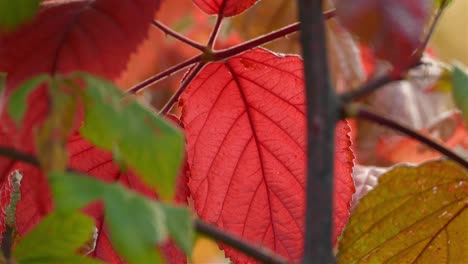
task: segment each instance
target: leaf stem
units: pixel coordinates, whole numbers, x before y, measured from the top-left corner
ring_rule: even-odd
[[[224,18],[224,12],[226,4],[228,0],[225,0],[223,1],[216,19],[215,25],[210,35],[207,45],[207,49],[210,50],[212,49],[214,45],[218,34],[221,27],[222,22]]]
[[[152,25],[158,28],[166,34],[171,36],[188,45],[203,52],[206,48],[205,46],[197,42],[182,35],[163,24],[157,20],[153,20]]]
[[[267,249],[254,246],[243,240],[230,234],[223,230],[197,219],[193,223],[194,227],[197,231],[236,249],[264,263],[286,264],[288,262],[280,256],[276,255]],[[29,154],[20,152],[8,147],[0,146],[0,156],[11,158],[17,161],[26,163],[36,167],[40,167],[38,158],[36,156]],[[11,249],[6,243],[3,243],[1,248],[4,253]],[[4,240],[5,242],[5,235]]]
[[[376,91],[382,88],[387,84],[397,81],[400,81],[404,79],[406,75],[410,70],[423,64],[420,57],[415,62],[404,69],[396,69],[374,79],[369,80],[358,88],[351,90],[340,95],[340,100],[341,98],[342,103],[349,103],[357,99],[359,99]]]
[[[326,16],[322,13],[322,0],[298,0],[298,7],[301,24],[301,40],[304,63],[307,109],[307,182],[304,256],[301,262],[305,264],[316,263],[336,263],[333,251],[332,235],[333,209],[333,193],[335,128],[338,117],[337,113],[338,108],[336,95],[330,82],[326,46],[325,23]]]
[[[258,260],[263,263],[284,264],[288,263],[285,259],[275,254],[266,248],[262,248],[256,247],[234,236],[229,234],[222,230],[214,226],[197,219],[194,223],[195,229],[199,232],[208,236],[214,239],[232,247]]]
[[[213,52],[214,57],[218,60],[225,59],[254,48],[276,40],[285,36],[296,32],[300,30],[300,21],[295,23],[291,24],[282,28],[264,35],[245,42],[230,48]],[[336,15],[335,9],[327,11],[323,14],[326,20],[332,18]]]
[[[392,120],[368,110],[361,106],[355,104],[351,104],[346,107],[345,111],[349,116],[353,116],[361,118],[381,125],[392,129],[408,136],[416,140],[441,153],[459,164],[468,170],[468,161],[454,152],[448,148],[436,142],[435,140],[425,136],[422,134],[406,126],[401,124],[396,121]]]
[[[149,86],[170,76],[175,73],[188,67],[193,64],[205,61],[205,62],[222,60],[267,43],[295,32],[299,31],[300,27],[300,23],[295,23],[278,30],[251,40],[230,48],[213,52],[207,55],[207,48],[204,49],[204,53],[199,54],[185,61],[171,67],[147,79],[127,90],[127,93],[135,94]],[[335,16],[335,10],[331,10],[324,13],[325,18],[328,19]]]
[[[399,73],[389,73],[382,76],[372,79],[365,83],[360,87],[341,94],[340,97],[343,103],[348,103],[365,96],[380,89],[386,85],[392,82],[402,80],[403,75]]]
[[[161,115],[165,115],[170,111],[181,95],[183,93],[190,83],[195,77],[202,69],[204,67],[205,63],[198,63],[188,75],[184,80],[181,85],[178,89],[173,95],[162,109],[160,112]]]
[[[142,90],[143,89],[167,77],[172,75],[173,74],[190,66],[191,65],[202,61],[202,54],[199,54],[185,61],[171,67],[162,72],[159,73],[147,79],[131,88],[127,90],[127,93],[135,94]]]
[[[421,58],[429,43],[431,38],[435,31],[435,29],[439,22],[447,6],[449,1],[447,0],[442,0],[441,4],[440,2],[440,7],[437,11],[436,15],[433,20],[430,26],[427,34],[424,40],[421,45],[421,46],[416,53],[415,57]]]

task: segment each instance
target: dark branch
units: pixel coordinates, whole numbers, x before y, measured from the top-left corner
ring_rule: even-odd
[[[307,116],[307,180],[305,234],[304,256],[301,262],[305,264],[316,263],[335,263],[335,258],[333,254],[332,231],[334,156],[335,127],[337,120],[337,99],[330,82],[326,48],[325,23],[325,17],[322,11],[322,0],[298,0],[298,7],[301,24],[301,39],[304,63],[304,72],[306,88]]]
[[[438,143],[434,140],[412,129],[397,122],[370,111],[361,106],[356,105],[348,106],[346,111],[349,116],[354,116],[373,122],[392,129],[399,132],[404,134],[420,142],[437,151],[456,162],[468,170],[468,161],[454,152],[448,148]]]
[[[214,226],[200,220],[195,220],[194,225],[196,230],[201,233],[216,240],[232,247],[264,263],[281,264],[289,263],[286,260],[265,248],[256,247],[252,245],[247,243],[240,239],[231,235],[220,229]]]
[[[34,166],[40,166],[39,160],[33,155],[20,152],[17,151],[11,148],[0,146],[0,156],[2,156],[10,158],[14,160],[21,161],[25,163],[30,164]]]
[[[403,76],[396,74],[387,74],[370,80],[361,86],[348,92],[344,93],[340,96],[343,103],[349,103],[354,100],[359,99],[376,91],[380,89],[386,85],[392,82],[401,80]]]

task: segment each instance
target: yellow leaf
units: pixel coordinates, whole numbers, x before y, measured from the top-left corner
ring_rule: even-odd
[[[402,166],[389,171],[380,178],[378,186],[373,191],[363,198],[352,215],[339,245],[338,259],[340,263],[462,263],[468,263],[468,188],[468,171],[454,163],[449,161],[433,161],[417,167]]]

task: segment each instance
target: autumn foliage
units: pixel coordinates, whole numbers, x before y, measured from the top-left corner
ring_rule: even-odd
[[[35,258],[57,263],[186,263],[193,246],[194,234],[193,219],[198,218],[256,246],[261,246],[290,262],[301,262],[304,251],[305,211],[307,156],[307,119],[303,61],[299,54],[283,55],[260,46],[300,30],[298,23],[243,43],[245,35],[237,31],[244,12],[265,6],[268,1],[244,0],[204,0],[182,1],[136,0],[51,0],[39,1],[17,0],[29,4],[30,14],[4,22],[0,18],[0,73],[7,73],[0,100],[0,227],[3,254],[10,253],[20,263],[35,263]],[[381,185],[358,203],[355,194],[355,181],[366,184],[365,175],[353,175],[354,164],[373,165],[361,152],[364,141],[372,152],[368,154],[386,166],[406,161],[421,162],[441,156],[431,149],[421,153],[421,143],[410,138],[368,133],[364,124],[342,118],[336,125],[334,147],[334,159],[333,228],[332,239],[341,263],[382,263],[389,260],[447,259],[444,263],[454,263],[448,255],[441,256],[428,249],[434,244],[455,255],[467,248],[454,238],[456,246],[448,245],[449,238],[466,229],[467,169],[451,162],[436,161],[417,167],[400,167],[381,177]],[[356,91],[349,84],[362,86],[384,68],[390,81],[402,79],[421,63],[428,23],[434,10],[444,8],[445,1],[400,1],[335,0],[327,3],[337,10],[328,12],[330,50],[343,51],[330,56],[334,80],[340,92]],[[468,146],[466,130],[462,115],[458,112],[450,116],[458,122],[447,137],[435,141],[451,148]],[[220,241],[219,246],[234,263],[255,263],[256,259]],[[464,87],[464,72],[459,70],[454,87]],[[50,230],[50,247],[42,247],[36,242],[47,239],[45,230]],[[357,207],[347,228],[353,198]],[[156,34],[153,28],[158,28],[176,39]],[[420,208],[420,212],[405,220],[412,208]],[[221,23],[228,23],[234,29],[220,31]],[[418,127],[424,135],[431,135],[429,127]],[[289,45],[298,45],[295,39],[282,39]],[[427,205],[417,199],[423,196],[432,203]],[[338,112],[357,114],[345,107]],[[356,67],[352,73],[345,70],[348,65]],[[237,23],[228,19],[239,14]],[[159,114],[155,113],[154,106],[163,108]],[[162,80],[178,72],[169,82]],[[430,232],[420,232],[432,225]],[[209,15],[217,15],[212,22]]]

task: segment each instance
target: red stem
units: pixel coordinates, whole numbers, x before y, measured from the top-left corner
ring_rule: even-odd
[[[277,30],[270,33],[256,38],[233,47],[226,49],[214,52],[213,54],[216,60],[220,60],[228,58],[251,49],[265,44],[273,41],[285,36],[296,32],[300,30],[300,24],[301,23],[297,22]],[[336,13],[334,9],[329,11],[324,12],[324,18],[329,19],[335,17]]]
[[[190,46],[203,52],[206,48],[205,46],[180,34],[160,22],[156,20],[152,21],[153,26],[154,26],[158,28],[166,34],[171,36]]]
[[[181,70],[182,70],[195,63],[201,62],[202,58],[202,54],[199,54],[181,63],[169,68],[162,72],[145,80],[126,91],[129,93],[136,94],[136,93],[150,85],[155,83]]]
[[[185,79],[179,88],[162,109],[160,112],[161,115],[165,115],[170,111],[181,95],[183,93],[190,83],[195,77],[202,69],[204,67],[205,63],[198,63]]]
[[[300,24],[298,22],[285,27],[241,44],[224,50],[216,51],[211,54],[201,53],[179,64],[173,66],[160,73],[149,78],[129,89],[126,92],[134,94],[151,85],[175,73],[188,67],[193,64],[206,60],[205,62],[222,60],[231,57],[256,47],[270,42],[300,30]],[[335,10],[331,10],[324,13],[325,20],[335,17]]]
[[[224,11],[226,4],[227,0],[224,0],[222,4],[219,11],[215,25],[212,31],[207,44],[207,49],[212,49],[216,40],[220,28],[224,17]]]

